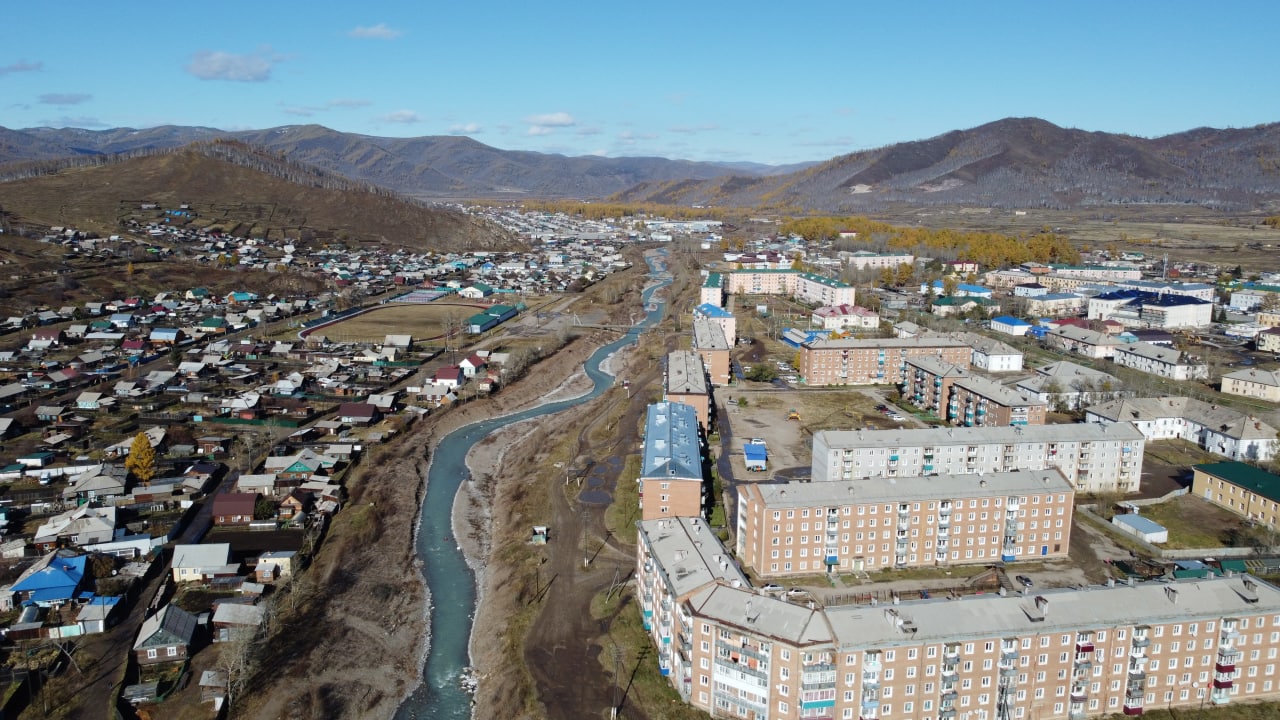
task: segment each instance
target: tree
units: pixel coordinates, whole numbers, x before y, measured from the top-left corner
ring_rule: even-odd
[[[275,519],[277,512],[277,505],[271,498],[265,497],[259,499],[255,502],[254,517],[255,520],[266,520]]]
[[[143,486],[148,486],[155,475],[155,451],[151,444],[148,436],[143,432],[139,432],[133,439],[128,457],[125,461],[125,466]]]
[[[954,297],[958,288],[959,282],[955,275],[949,275],[944,277],[942,283],[942,291],[944,296],[949,297]]]

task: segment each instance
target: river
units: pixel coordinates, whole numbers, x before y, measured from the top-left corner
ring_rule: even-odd
[[[585,362],[584,369],[594,388],[584,395],[464,426],[448,434],[439,442],[431,458],[417,541],[417,551],[422,563],[431,602],[429,648],[422,681],[394,715],[398,719],[462,720],[471,717],[471,693],[460,683],[469,664],[469,641],[476,604],[475,576],[453,537],[451,517],[455,496],[468,473],[466,458],[471,446],[493,432],[511,424],[565,410],[595,398],[611,386],[614,378],[600,368],[603,361],[621,348],[636,341],[642,329],[662,320],[666,303],[658,299],[640,323],[621,338],[598,349]],[[649,308],[655,292],[671,283],[662,257],[649,256],[650,276],[658,281],[642,292],[642,307]]]

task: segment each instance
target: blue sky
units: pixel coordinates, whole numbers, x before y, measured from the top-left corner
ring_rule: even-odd
[[[923,138],[1012,116],[1037,116],[1066,127],[1155,136],[1202,126],[1241,127],[1280,120],[1279,2],[1262,2],[809,2],[510,3],[225,1],[212,3],[66,1],[55,7],[25,2],[5,7],[6,38],[0,46],[0,126],[146,127],[173,124],[243,129],[315,122],[341,131],[390,136],[464,134],[495,147],[570,154],[647,155],[704,160],[780,163],[822,159],[852,151]]]

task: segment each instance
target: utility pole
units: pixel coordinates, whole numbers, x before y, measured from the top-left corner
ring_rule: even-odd
[[[617,718],[620,707],[621,700],[620,696],[621,690],[621,659],[622,655],[621,650],[615,643],[612,647],[612,652],[614,663],[614,682],[613,699],[610,717]]]

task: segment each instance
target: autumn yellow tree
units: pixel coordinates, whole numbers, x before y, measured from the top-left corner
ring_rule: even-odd
[[[156,455],[148,437],[144,432],[139,432],[135,437],[131,445],[129,454],[125,462],[125,466],[137,479],[142,485],[147,486],[155,476],[155,463]]]

